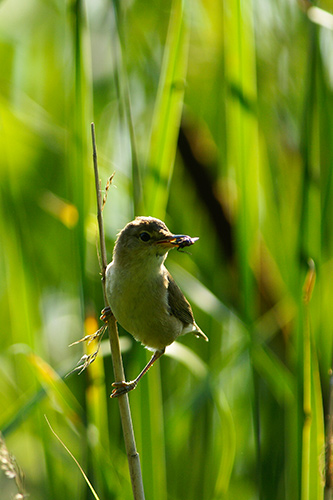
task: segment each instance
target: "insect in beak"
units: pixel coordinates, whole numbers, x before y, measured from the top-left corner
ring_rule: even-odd
[[[176,245],[177,249],[177,250],[181,250],[182,248],[190,246],[196,242],[199,238],[197,237],[191,238],[190,236],[184,235],[171,235],[171,236],[157,242],[159,244],[163,244],[171,247]]]

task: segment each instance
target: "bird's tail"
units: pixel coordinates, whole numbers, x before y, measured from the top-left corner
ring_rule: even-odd
[[[196,337],[204,339],[207,343],[209,340],[209,339],[196,323],[194,321],[194,326],[195,328],[192,332]]]

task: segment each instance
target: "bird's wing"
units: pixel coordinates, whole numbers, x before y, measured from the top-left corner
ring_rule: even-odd
[[[192,310],[191,306],[174,280],[168,272],[167,276],[168,282],[168,301],[170,312],[177,318],[185,325],[194,323],[194,319]]]
[[[176,283],[168,271],[167,275],[168,283],[168,301],[170,312],[184,324],[184,328],[183,333],[193,333],[195,336],[203,338],[206,341],[208,341],[208,337],[204,334],[200,328],[196,323],[194,319],[192,310],[191,306]]]

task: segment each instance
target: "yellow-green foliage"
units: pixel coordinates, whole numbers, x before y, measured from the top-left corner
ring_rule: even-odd
[[[104,305],[96,249],[97,233],[95,196],[91,152],[90,123],[95,122],[102,187],[116,170],[104,211],[105,230],[110,259],[116,232],[137,214],[163,218],[172,231],[200,237],[190,254],[171,252],[166,264],[194,307],[195,319],[211,340],[206,344],[185,336],[151,370],[129,397],[147,500],[219,500],[225,499],[314,500],[323,498],[325,461],[325,419],[329,406],[329,372],[332,361],[333,244],[332,213],[333,116],[332,29],[331,13],[307,9],[306,2],[243,0],[173,0],[161,1],[5,0],[0,3],[0,320],[0,427],[7,451],[25,473],[25,489],[34,500],[85,499],[90,492],[80,470],[52,433],[43,415],[83,468],[100,499],[132,499],[117,402],[109,398],[113,378],[108,342],[104,340],[98,358],[83,374],[66,376],[83,354],[83,344],[67,346],[100,328],[99,313]],[[143,367],[149,354],[121,329],[126,375],[130,379]],[[0,489],[3,500],[21,494],[7,474],[0,474]],[[182,142],[177,146],[180,125]]]

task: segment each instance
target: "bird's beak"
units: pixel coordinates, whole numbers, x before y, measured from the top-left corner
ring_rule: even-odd
[[[166,236],[162,239],[157,241],[156,244],[163,245],[163,246],[171,249],[172,248],[176,246],[179,249],[189,246],[190,246],[196,242],[199,238],[198,237],[192,238],[190,236],[186,235],[176,235],[170,234],[170,236]]]

